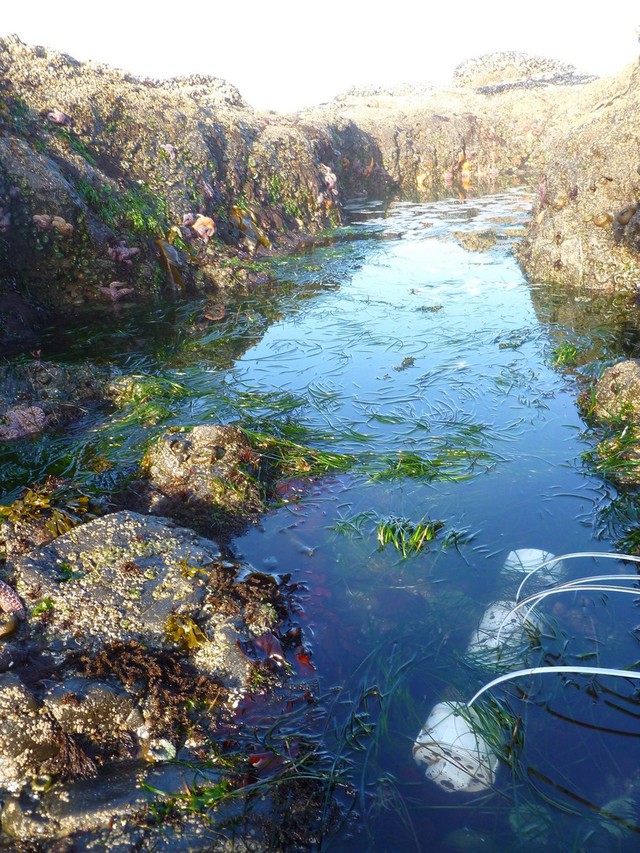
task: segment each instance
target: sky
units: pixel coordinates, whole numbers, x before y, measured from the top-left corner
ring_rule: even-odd
[[[570,0],[536,0],[526,3],[509,0],[445,0],[440,3],[394,0],[379,4],[350,0],[327,0],[313,5],[300,0],[190,0],[155,0],[112,0],[91,3],[68,0],[61,4],[48,0],[3,0],[0,18],[0,35],[16,34],[26,43],[43,45],[82,60],[102,62],[138,75],[160,78],[198,73],[224,78],[238,87],[245,99],[255,108],[291,111],[332,99],[352,86],[427,82],[445,86],[459,62],[493,51],[513,50],[573,63],[578,70],[604,76],[617,72],[639,55],[637,29],[640,24],[639,0],[618,0],[605,10],[599,4]]]

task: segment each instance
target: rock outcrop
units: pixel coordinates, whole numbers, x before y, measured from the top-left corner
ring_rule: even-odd
[[[4,294],[29,290],[48,308],[100,300],[110,302],[170,289],[179,292],[194,286],[230,287],[244,284],[251,278],[253,255],[268,252],[269,246],[287,246],[299,230],[313,231],[338,219],[329,202],[326,167],[323,171],[317,147],[329,139],[310,141],[290,120],[256,115],[231,85],[211,78],[195,77],[164,81],[142,80],[104,66],[80,63],[54,51],[30,47],[12,37],[0,40],[0,277]]]
[[[634,63],[617,77],[589,85],[590,100],[579,113],[567,117],[549,132],[546,141],[546,164],[540,178],[538,198],[527,236],[520,249],[519,258],[526,272],[535,281],[560,283],[598,289],[635,290],[640,277],[640,215],[637,210],[640,199],[640,146],[637,135],[633,129],[640,106],[640,64]]]
[[[342,200],[350,196],[398,193],[417,198],[489,190],[523,178],[540,184],[540,206],[521,260],[532,277],[586,284],[628,284],[636,277],[639,227],[636,214],[638,153],[629,127],[638,101],[638,68],[609,81],[594,80],[554,61],[508,53],[473,59],[457,69],[452,87],[441,91],[426,85],[351,90],[328,104],[288,117],[253,112],[234,87],[218,79],[199,76],[162,81],[143,79],[8,38],[0,40],[0,286],[1,344],[28,338],[42,320],[42,312],[86,302],[144,298],[162,291],[181,293],[195,287],[223,290],[247,286],[265,276],[255,261],[295,245],[297,236],[340,221]]]
[[[510,51],[485,55],[465,61],[454,70],[453,84],[460,87],[471,88],[478,92],[492,94],[512,88],[527,89],[552,85],[578,85],[593,81],[595,77],[577,72],[575,67],[547,58]]]
[[[484,55],[457,68],[451,88],[441,89],[425,86],[352,89],[329,104],[302,113],[300,119],[310,134],[309,125],[330,133],[341,156],[334,168],[346,196],[365,191],[372,195],[392,189],[413,198],[457,194],[463,199],[469,192],[490,191],[509,182],[528,180],[543,173],[546,162],[546,138],[555,127],[580,114],[599,97],[590,90],[598,81],[557,62],[513,53]]]

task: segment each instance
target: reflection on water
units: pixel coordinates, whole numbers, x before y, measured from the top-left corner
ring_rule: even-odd
[[[238,552],[258,566],[289,573],[305,582],[304,627],[312,641],[318,676],[325,691],[339,687],[355,701],[361,689],[375,685],[385,696],[374,747],[359,765],[371,849],[500,850],[558,845],[555,849],[636,849],[639,778],[629,752],[640,716],[633,685],[555,677],[499,689],[499,698],[509,704],[519,749],[517,774],[502,769],[495,794],[450,795],[427,783],[411,760],[411,744],[433,704],[444,699],[467,699],[488,676],[460,660],[471,633],[489,602],[513,593],[499,572],[509,550],[533,546],[557,553],[610,548],[606,541],[594,542],[594,519],[608,488],[580,465],[588,443],[575,406],[575,381],[552,367],[553,347],[567,340],[577,344],[587,362],[633,353],[637,336],[629,318],[621,323],[608,300],[587,300],[579,294],[527,286],[510,253],[510,236],[524,218],[528,201],[516,191],[471,203],[397,204],[377,217],[370,206],[362,217],[367,227],[402,235],[374,246],[337,292],[319,294],[295,320],[278,322],[234,365],[233,381],[241,386],[285,391],[308,400],[295,419],[333,433],[332,449],[348,452],[414,454],[435,460],[448,450],[466,463],[433,478],[374,479],[356,474],[317,482],[302,499],[273,512],[237,543]],[[537,658],[548,664],[581,661],[614,667],[633,665],[638,655],[633,603],[582,592],[539,607],[549,620]],[[378,549],[375,520],[384,517],[443,520],[445,527],[429,548],[404,560],[392,547]],[[451,235],[460,229],[497,231],[496,247],[484,252],[466,252]],[[596,572],[594,560],[569,567],[573,577]],[[295,259],[286,274],[296,276]]]
[[[360,828],[355,838],[333,838],[328,849],[417,850],[637,850],[640,783],[635,750],[640,708],[633,683],[553,677],[497,688],[496,731],[513,768],[501,767],[495,791],[475,795],[447,794],[428,782],[411,758],[411,744],[435,702],[469,698],[490,675],[462,659],[464,650],[487,604],[515,593],[500,571],[509,551],[536,547],[555,553],[610,550],[612,489],[586,468],[581,455],[594,446],[576,410],[576,375],[553,367],[553,348],[568,341],[579,348],[578,371],[589,372],[589,364],[638,353],[638,319],[611,301],[525,282],[510,251],[531,206],[525,192],[513,190],[468,202],[369,204],[351,209],[351,238],[278,263],[278,288],[237,301],[223,322],[203,323],[201,303],[179,303],[142,316],[126,311],[115,324],[62,334],[43,344],[43,358],[62,352],[73,359],[100,354],[124,373],[160,374],[178,389],[147,422],[104,413],[40,443],[17,461],[14,448],[0,458],[6,490],[55,470],[72,476],[95,455],[123,469],[139,456],[141,444],[169,425],[234,420],[263,428],[288,421],[307,428],[317,447],[357,456],[354,472],[290,486],[286,500],[236,543],[236,551],[259,569],[290,574],[302,585],[300,618],[330,712],[325,735],[326,748],[342,755],[356,794]],[[530,665],[581,661],[619,668],[633,665],[638,657],[637,613],[631,598],[580,592],[540,604],[542,630],[530,651]],[[412,529],[421,522],[443,522],[434,539],[405,558],[391,544],[381,547],[377,530],[389,518]],[[452,233],[495,230],[495,245],[483,251],[467,251]],[[572,562],[569,576],[580,577],[602,569],[595,560]]]

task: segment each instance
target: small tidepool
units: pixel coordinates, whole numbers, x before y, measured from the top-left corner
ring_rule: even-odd
[[[0,455],[6,503],[19,486],[53,474],[75,479],[92,488],[109,489],[139,458],[141,445],[169,425],[236,420],[255,431],[279,430],[319,449],[353,457],[348,470],[288,483],[282,504],[233,544],[237,554],[260,570],[285,574],[301,585],[299,618],[315,670],[308,670],[325,715],[283,717],[273,727],[318,744],[330,790],[355,810],[339,832],[332,826],[321,849],[422,850],[635,850],[640,842],[640,777],[636,753],[640,704],[633,682],[554,676],[495,688],[487,726],[504,759],[493,790],[477,794],[448,794],[427,781],[411,758],[412,742],[436,702],[468,699],[491,676],[462,656],[487,604],[514,593],[501,569],[512,549],[537,548],[552,552],[610,551],[634,519],[634,502],[604,481],[586,460],[596,442],[576,407],[581,378],[621,356],[639,355],[637,328],[612,300],[525,281],[511,251],[527,219],[531,199],[523,189],[465,201],[370,203],[350,209],[350,237],[274,264],[279,286],[237,302],[220,322],[202,323],[202,303],[181,303],[144,316],[125,310],[107,332],[89,323],[43,344],[42,357],[103,359],[124,374],[143,376],[147,391],[129,411],[91,416],[59,435],[2,449]],[[634,599],[583,592],[541,604],[542,624],[525,657],[531,664],[577,662],[624,669],[639,658]],[[585,559],[570,562],[568,577],[631,569]],[[492,232],[475,251],[463,235],[475,232]]]

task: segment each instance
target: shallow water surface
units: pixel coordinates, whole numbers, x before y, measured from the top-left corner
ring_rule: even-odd
[[[532,547],[558,554],[612,549],[598,518],[615,493],[582,463],[582,454],[593,446],[576,408],[576,375],[555,367],[557,346],[574,342],[589,363],[584,373],[634,345],[600,313],[585,322],[579,311],[590,299],[525,282],[510,250],[530,204],[525,194],[514,191],[465,203],[394,204],[389,210],[373,205],[353,212],[353,224],[389,239],[351,244],[348,270],[337,289],[318,294],[297,317],[276,322],[236,363],[230,375],[235,385],[304,397],[308,403],[296,411],[296,420],[332,435],[331,449],[357,454],[381,474],[348,474],[313,483],[302,497],[273,512],[237,543],[238,553],[258,567],[292,574],[308,586],[303,618],[322,690],[339,690],[353,716],[361,698],[373,729],[358,756],[343,729],[353,723],[343,705],[336,710],[335,737],[349,755],[360,783],[368,849],[442,850],[577,849],[637,849],[638,775],[628,750],[637,744],[639,711],[634,685],[601,679],[595,688],[587,678],[550,676],[495,688],[494,693],[508,712],[501,736],[512,765],[500,767],[494,792],[471,794],[442,792],[411,763],[411,744],[436,701],[468,698],[492,675],[461,658],[485,607],[497,599],[514,597],[514,585],[500,572],[509,551]],[[528,665],[565,663],[628,667],[638,658],[633,598],[585,594],[558,597],[540,608],[546,619],[540,648],[527,656]],[[427,519],[444,523],[429,547],[405,558],[390,545],[380,549],[375,531],[389,517],[416,523]],[[496,229],[496,244],[484,251],[466,251],[453,233]],[[570,577],[624,570],[621,564],[582,558],[567,564]],[[417,474],[388,463],[412,456],[435,463]],[[305,277],[299,257],[286,264],[282,275]],[[326,277],[337,261],[314,254]],[[565,306],[565,323],[553,322],[559,299]],[[600,690],[624,694],[609,701]],[[338,838],[331,849],[349,846]]]
[[[33,446],[3,450],[0,460],[7,493],[49,473],[82,478],[92,458],[107,460],[90,475],[104,489],[139,458],[141,444],[168,426],[232,419],[254,428],[301,426],[315,448],[353,455],[351,471],[282,484],[283,503],[234,544],[237,554],[260,570],[290,575],[300,586],[298,616],[315,669],[306,673],[325,713],[322,733],[298,719],[296,736],[320,742],[329,756],[336,787],[355,808],[342,830],[323,839],[321,849],[404,850],[635,850],[640,845],[637,682],[555,675],[498,686],[483,701],[490,721],[484,732],[503,758],[493,789],[474,794],[444,792],[428,781],[412,759],[412,745],[432,706],[443,700],[467,701],[493,674],[479,662],[465,661],[463,652],[487,605],[514,596],[517,583],[501,570],[512,550],[532,547],[557,554],[610,551],[633,509],[582,460],[596,442],[577,411],[578,378],[623,355],[638,355],[638,327],[609,300],[525,281],[511,253],[531,206],[526,192],[516,189],[485,198],[424,203],[367,204],[351,208],[351,238],[278,262],[279,290],[238,303],[225,322],[199,326],[200,305],[184,302],[141,319],[127,310],[105,334],[59,333],[43,347],[43,356],[92,357],[98,352],[121,371],[162,378],[163,402],[145,419],[97,415]],[[555,597],[540,604],[536,636],[523,644],[522,664],[582,663],[617,668],[632,667],[638,657],[637,613],[632,597],[583,592]],[[385,530],[415,531],[430,521],[432,537],[416,552],[382,544]],[[567,577],[634,571],[620,562],[584,558],[567,562]],[[466,250],[455,234],[492,230],[496,238],[482,250]],[[559,348],[568,343],[578,348],[577,369],[558,367]]]

